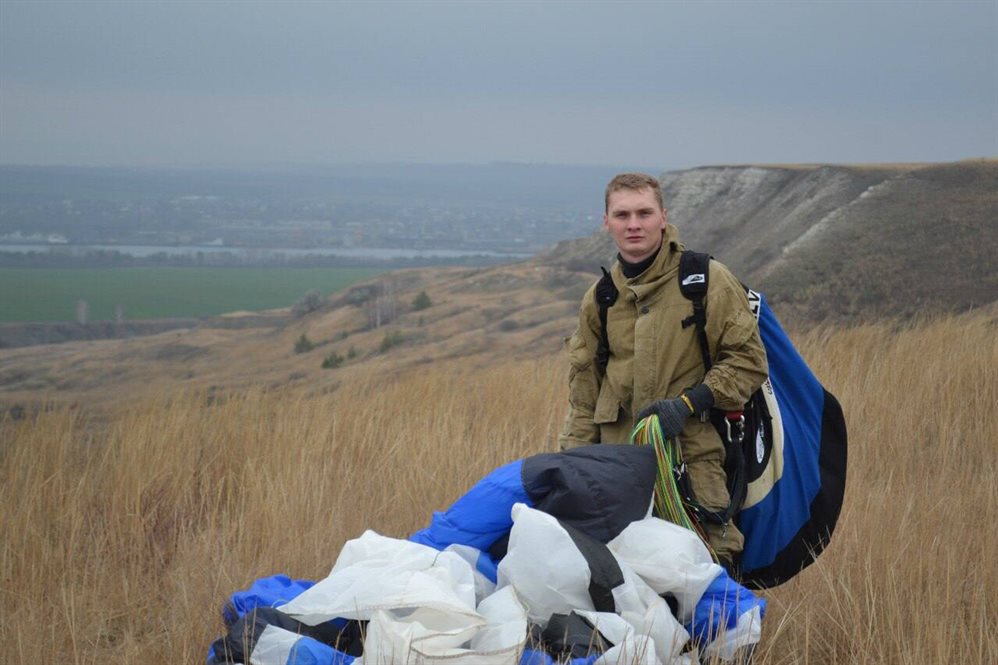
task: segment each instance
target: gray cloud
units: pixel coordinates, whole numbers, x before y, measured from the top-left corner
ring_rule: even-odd
[[[7,2],[0,5],[0,161],[38,163],[236,164],[373,160],[446,161],[514,160],[577,163],[641,163],[666,166],[752,161],[881,161],[940,160],[998,153],[998,7],[994,2],[664,3],[373,3]]]

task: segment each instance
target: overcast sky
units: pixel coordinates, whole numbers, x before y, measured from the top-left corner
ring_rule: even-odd
[[[204,166],[265,166],[344,162],[536,162],[570,164],[621,164],[668,168],[722,163],[943,161],[998,154],[998,2],[577,2],[143,2],[0,0],[0,163]]]

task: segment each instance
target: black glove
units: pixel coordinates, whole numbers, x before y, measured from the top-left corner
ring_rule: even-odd
[[[714,398],[709,388],[705,384],[700,384],[695,388],[685,391],[682,396],[677,398],[657,400],[638,413],[637,420],[641,420],[653,414],[658,416],[663,435],[667,439],[673,439],[681,432],[690,416],[701,413],[713,406]]]

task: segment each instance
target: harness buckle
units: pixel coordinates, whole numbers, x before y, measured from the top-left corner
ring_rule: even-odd
[[[725,420],[727,431],[727,435],[729,442],[739,445],[743,442],[745,434],[745,418],[743,412],[737,412],[737,418],[732,418],[734,413],[727,414]]]

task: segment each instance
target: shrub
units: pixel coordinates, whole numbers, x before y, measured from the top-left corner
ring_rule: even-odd
[[[399,345],[404,341],[404,337],[400,331],[395,331],[386,333],[382,340],[379,350],[381,353],[385,353],[393,347]]]
[[[418,311],[426,309],[432,306],[432,302],[426,291],[421,291],[414,299],[412,302],[412,307],[414,311]]]
[[[314,349],[314,343],[309,339],[305,333],[302,333],[300,337],[296,341],[294,345],[294,352],[297,354],[305,353]]]
[[[321,367],[324,369],[334,369],[339,367],[344,363],[344,358],[334,351],[326,355],[322,362]]]

